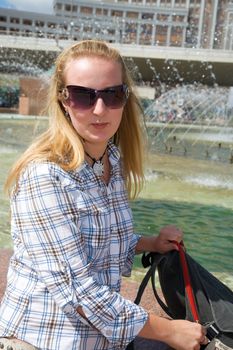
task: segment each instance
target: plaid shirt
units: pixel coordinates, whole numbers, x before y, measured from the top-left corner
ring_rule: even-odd
[[[7,288],[0,309],[0,336],[13,336],[26,341],[43,350],[83,350],[124,349],[127,345],[138,333],[146,322],[148,315],[142,308],[125,299],[119,294],[122,275],[130,275],[135,249],[139,236],[133,233],[132,215],[129,205],[121,172],[119,151],[113,144],[109,144],[108,153],[112,169],[110,183],[107,185],[95,176],[91,167],[85,162],[76,171],[66,172],[56,164],[48,162],[30,164],[21,177],[17,193],[12,198],[12,235],[14,243],[14,253],[10,263]],[[87,318],[83,318],[76,310],[78,306],[81,306]]]

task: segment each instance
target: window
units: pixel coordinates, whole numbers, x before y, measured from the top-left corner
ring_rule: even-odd
[[[177,15],[172,15],[172,21],[175,22],[180,22],[178,23],[183,22],[184,22],[185,18],[185,16]]]
[[[123,11],[120,11],[112,10],[111,14],[112,16],[121,17],[123,16]]]
[[[141,27],[141,31],[139,44],[144,45],[146,45],[151,44],[152,34],[152,24],[143,24]]]
[[[125,28],[125,34],[123,40],[124,43],[136,43],[137,33],[137,24],[135,23],[126,23]]]
[[[153,13],[142,13],[142,19],[153,19]]]
[[[152,5],[157,4],[157,0],[146,0],[146,5]]]
[[[0,22],[6,22],[7,20],[8,19],[4,16],[0,16]]]
[[[7,31],[6,30],[6,27],[0,26],[0,30],[1,34],[7,34],[3,32]]]
[[[84,29],[83,29],[85,33],[89,33],[92,32],[92,26],[84,26]]]
[[[25,30],[25,34],[23,35],[28,36],[29,36],[33,33],[32,32],[31,30]]]
[[[167,22],[169,18],[169,15],[161,14],[157,14],[157,20],[163,22]]]
[[[138,13],[136,12],[127,12],[127,17],[130,18],[138,18]]]
[[[96,8],[96,15],[101,16],[103,16],[101,15],[107,16],[108,12],[106,9],[100,8]]]
[[[10,34],[14,34],[19,32],[19,29],[14,28],[10,28]]]
[[[44,27],[44,22],[42,21],[37,20],[36,22],[35,20],[35,25],[38,27]]]
[[[29,26],[33,25],[32,24],[32,20],[27,19],[23,19],[23,24]]]
[[[18,23],[20,23],[19,18],[13,17],[10,18],[10,23],[20,24]]]
[[[186,5],[186,0],[175,0],[175,6],[178,7],[185,7]],[[190,0],[190,5],[193,1],[193,3],[197,0]]]
[[[163,26],[159,25],[157,26],[156,27],[156,42],[158,45],[162,45],[163,46],[167,44],[167,36],[168,28],[167,26]]]
[[[199,5],[200,7],[201,0],[190,0],[190,4]],[[175,2],[179,2],[178,3],[182,0],[175,0]]]
[[[61,23],[60,25],[60,29],[65,31],[69,28],[68,27],[67,23]]]
[[[87,7],[81,6],[80,9],[80,13],[87,14],[92,14],[92,8],[91,7]]]
[[[51,29],[56,28],[56,24],[51,22],[48,22],[47,25],[48,28],[53,28]]]
[[[160,5],[163,6],[167,6],[165,7],[170,6],[171,6],[171,0],[160,0]]]
[[[65,6],[65,11],[71,12],[71,5],[67,4]]]
[[[172,27],[171,30],[171,42],[172,46],[174,46],[181,47],[182,45],[182,39],[183,35],[182,35],[183,33],[182,28],[177,26],[178,27]]]
[[[116,33],[115,34],[115,29],[108,29],[108,34],[111,35],[115,35]]]

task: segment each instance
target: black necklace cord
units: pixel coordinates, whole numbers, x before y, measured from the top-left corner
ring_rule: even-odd
[[[94,172],[97,176],[103,176],[104,172],[104,165],[102,161],[103,158],[106,152],[107,148],[106,148],[104,152],[100,158],[98,159],[96,159],[92,157],[85,151],[84,151],[87,156],[93,161],[92,167]]]
[[[101,162],[106,152],[107,148],[106,148],[104,152],[100,158],[98,159],[94,158],[91,156],[85,151],[84,151],[87,156],[93,161],[93,164],[97,162]]]

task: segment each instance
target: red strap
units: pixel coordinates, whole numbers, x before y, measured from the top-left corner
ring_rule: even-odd
[[[197,308],[194,296],[193,290],[191,284],[190,276],[189,275],[189,271],[187,263],[184,248],[185,250],[183,242],[179,243],[175,241],[173,241],[177,246],[179,250],[180,261],[181,263],[183,274],[184,279],[185,287],[186,292],[190,306],[192,316],[195,322],[199,322],[199,317]]]

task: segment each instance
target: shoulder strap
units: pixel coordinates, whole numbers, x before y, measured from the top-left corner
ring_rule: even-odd
[[[164,259],[164,255],[155,253],[150,253],[146,255],[145,252],[142,257],[142,263],[145,268],[149,266],[151,266],[150,267],[143,279],[139,287],[134,303],[138,305],[140,302],[145,289],[148,283],[149,279],[151,279],[152,287],[154,294],[155,297],[158,303],[168,316],[172,317],[172,316],[167,306],[159,296],[157,291],[156,289],[155,276],[158,264]]]
[[[168,316],[172,317],[168,307],[159,296],[156,289],[155,276],[157,268],[159,264],[165,257],[165,255],[156,253],[152,253],[146,254],[144,253],[142,257],[142,263],[144,267],[150,267],[143,279],[140,286],[136,297],[134,303],[139,304],[144,291],[148,283],[149,279],[151,279],[152,287],[155,297],[158,303]],[[195,322],[199,322],[199,317],[194,296],[191,284],[187,262],[186,260],[185,249],[183,242],[179,243],[175,241],[174,242],[178,247],[181,266],[184,279],[186,293],[192,315]]]

